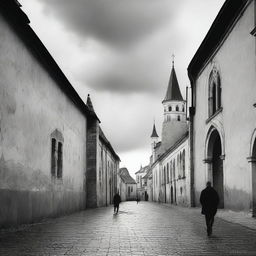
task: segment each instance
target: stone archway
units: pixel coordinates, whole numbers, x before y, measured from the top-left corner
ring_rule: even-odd
[[[255,139],[253,144],[252,157],[251,161],[252,165],[252,209],[253,217],[256,217],[256,139]]]
[[[255,217],[256,217],[256,129],[252,137],[250,149],[250,157],[248,157],[248,161],[251,165],[251,188],[252,194],[251,198],[252,216]]]
[[[208,164],[208,168],[207,179],[212,182],[212,184],[215,189],[218,193],[220,200],[219,204],[219,208],[224,208],[224,187],[223,166],[223,154],[221,138],[219,133],[217,129],[213,128],[209,134],[207,146],[207,158],[205,162]]]

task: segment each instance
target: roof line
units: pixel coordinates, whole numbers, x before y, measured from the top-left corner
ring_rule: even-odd
[[[164,153],[158,157],[156,161],[151,165],[151,169],[154,165],[155,166],[156,163],[160,161],[167,155],[175,149],[185,141],[189,136],[189,132],[187,131],[175,144],[165,151],[165,153]]]

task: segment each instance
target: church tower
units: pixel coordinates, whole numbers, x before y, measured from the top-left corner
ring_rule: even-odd
[[[172,62],[172,67],[168,86],[165,98],[162,102],[164,109],[164,119],[162,129],[162,143],[161,147],[163,152],[172,146],[180,138],[187,132],[188,128],[186,117],[186,103],[183,99],[180,90],[174,66],[174,59]]]
[[[152,161],[153,163],[156,159],[156,148],[157,142],[158,144],[159,137],[156,131],[155,123],[154,122],[153,129],[151,137],[151,143],[152,157]]]

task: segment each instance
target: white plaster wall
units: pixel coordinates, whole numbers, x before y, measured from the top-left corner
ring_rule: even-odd
[[[0,226],[8,226],[32,222],[50,216],[55,216],[85,208],[85,197],[86,145],[86,128],[87,122],[86,118],[74,104],[63,92],[52,78],[3,18],[0,15],[0,78],[0,191],[0,202],[1,206],[0,213]],[[63,149],[63,178],[53,182],[51,178],[51,133],[56,129],[60,130],[64,138]]]
[[[255,75],[255,38],[249,33],[254,27],[254,1],[252,1],[232,30],[224,42],[202,72],[196,82],[196,108],[194,132],[195,162],[195,179],[196,201],[198,205],[199,192],[205,187],[206,177],[206,168],[203,162],[205,155],[205,145],[206,135],[210,125],[216,125],[222,134],[225,158],[224,163],[224,205],[228,208],[248,210],[250,206],[251,186],[251,180],[250,167],[246,158],[249,156],[250,140],[256,125],[256,113],[253,105],[255,102],[256,88],[255,84],[256,80]],[[207,125],[205,121],[208,117],[208,79],[214,62],[218,68],[221,78],[223,111]]]
[[[166,171],[167,169],[167,164],[168,162],[170,167],[170,162],[174,160],[175,158],[176,172],[175,170],[176,190],[177,204],[182,205],[190,205],[190,169],[189,152],[188,143],[189,145],[189,140],[187,139],[182,143],[175,149],[166,156],[162,161],[162,168],[166,167]],[[179,178],[179,174],[177,162],[177,157],[179,153],[184,151],[182,150],[185,150],[185,178]],[[166,194],[167,202],[170,203],[171,201],[171,183],[166,184]],[[182,194],[180,189],[180,188],[182,188]],[[170,170],[169,168],[169,172],[170,174]]]
[[[0,47],[1,51],[0,70],[0,117],[1,133],[0,154],[4,159],[18,165],[23,165],[25,173],[28,168],[35,170],[40,170],[45,176],[50,178],[51,148],[51,140],[50,135],[57,127],[62,133],[64,138],[63,151],[63,178],[64,184],[67,184],[67,189],[78,191],[83,191],[84,177],[86,162],[85,156],[86,130],[86,119],[56,84],[52,78],[38,62],[5,21],[0,16]]]

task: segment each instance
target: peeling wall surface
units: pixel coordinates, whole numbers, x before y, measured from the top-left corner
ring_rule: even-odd
[[[234,26],[216,52],[211,58],[204,68],[196,81],[195,89],[196,95],[194,125],[194,159],[195,181],[195,196],[196,204],[199,205],[199,198],[201,190],[205,187],[206,181],[211,178],[211,156],[208,152],[209,148],[208,140],[211,129],[217,130],[221,140],[221,152],[223,163],[223,179],[224,201],[224,208],[249,211],[252,204],[252,173],[251,164],[247,158],[252,157],[251,146],[253,133],[256,127],[255,109],[252,105],[256,103],[256,91],[255,41],[255,37],[249,33],[255,27],[254,20],[254,1],[251,2]],[[222,110],[210,119],[208,113],[208,88],[209,76],[214,67],[219,71],[221,86],[221,103]]]
[[[190,198],[190,168],[189,146],[189,142],[188,138],[178,146],[168,153],[166,156],[153,166],[152,171],[153,201],[165,203],[172,203],[185,206],[190,206],[191,203]],[[183,162],[179,160],[180,154],[185,152],[185,164],[183,168]]]
[[[50,75],[40,64],[4,19],[0,15],[0,47],[1,51],[0,68],[0,185],[0,227],[33,222],[45,217],[59,215],[83,208],[85,197],[84,181],[86,165],[86,118],[68,97],[62,91]],[[51,179],[51,134],[56,129],[63,135],[63,174],[62,179]]]

